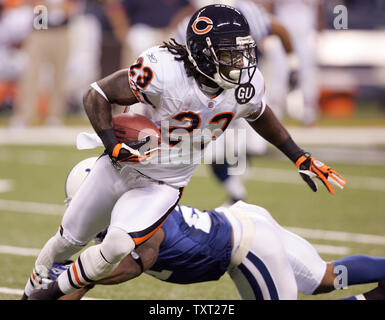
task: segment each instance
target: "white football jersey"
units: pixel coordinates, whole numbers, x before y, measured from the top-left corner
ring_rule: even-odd
[[[161,129],[162,137],[161,149],[148,161],[135,164],[126,163],[146,175],[154,179],[159,180],[176,187],[182,187],[187,184],[195,169],[202,159],[204,147],[211,141],[216,139],[228,126],[234,119],[242,117],[246,118],[264,106],[262,100],[264,93],[264,80],[258,68],[251,81],[251,86],[224,90],[216,96],[210,97],[203,92],[194,78],[187,75],[182,61],[176,61],[174,55],[169,52],[167,48],[158,47],[147,49],[129,69],[129,83],[138,100],[148,105],[149,110],[149,118]]]

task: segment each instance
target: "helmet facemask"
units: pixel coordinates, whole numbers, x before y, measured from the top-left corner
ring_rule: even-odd
[[[211,80],[224,89],[230,89],[235,87],[238,85],[248,83],[250,82],[257,68],[256,45],[251,36],[245,37],[236,37],[236,45],[232,44],[220,44],[216,46],[213,45],[210,37],[206,37],[207,47],[200,52],[204,58],[215,66],[215,69],[209,74],[200,69],[188,49],[190,61],[193,63],[196,70]]]
[[[204,7],[195,12],[190,19],[186,32],[186,47],[189,61],[191,62],[195,70],[217,85],[224,89],[230,89],[240,85],[244,85],[250,82],[257,68],[256,49],[256,44],[250,35],[250,28],[247,21],[240,11],[228,5],[215,4]]]
[[[248,83],[250,82],[257,68],[256,45],[254,40],[249,36],[247,37],[236,37],[236,46],[220,45],[215,50],[213,45],[208,43],[211,52],[214,58],[214,62],[216,66],[216,72],[214,75],[215,82],[221,87],[225,89],[231,89],[238,85]],[[210,38],[205,40],[210,42]]]

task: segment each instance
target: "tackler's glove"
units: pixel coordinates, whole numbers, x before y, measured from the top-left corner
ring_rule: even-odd
[[[332,187],[332,183],[342,189],[345,188],[346,180],[334,170],[320,161],[312,157],[309,153],[305,153],[298,158],[295,165],[299,168],[299,173],[303,179],[315,193],[318,188],[313,178],[319,178],[331,194],[336,193]]]

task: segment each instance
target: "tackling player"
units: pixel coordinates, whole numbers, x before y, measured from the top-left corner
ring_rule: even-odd
[[[268,300],[273,299],[296,299],[298,291],[306,295],[329,292],[335,289],[357,284],[380,282],[378,287],[366,293],[346,299],[385,299],[385,258],[356,255],[342,258],[332,262],[324,262],[309,242],[280,226],[264,208],[240,201],[228,208],[221,207],[211,211],[201,211],[195,208],[178,205],[159,230],[152,237],[123,259],[117,268],[108,276],[92,284],[100,284],[109,285],[123,282],[138,276],[144,272],[166,282],[186,284],[217,280],[226,272],[230,275],[242,299]],[[79,163],[70,173],[66,182],[66,191],[67,199],[71,199],[87,175],[95,160],[89,158]],[[54,280],[69,267],[55,264],[50,271],[50,278]],[[80,299],[91,287],[87,286],[62,299]],[[37,290],[31,297],[37,299],[39,295]],[[102,241],[103,234],[98,239]]]
[[[248,23],[242,14],[233,7],[222,5],[212,5],[200,9],[191,18],[187,30],[187,45],[183,46],[171,41],[160,47],[155,47],[145,51],[128,70],[121,70],[93,84],[84,97],[84,106],[92,126],[103,142],[106,151],[97,161],[89,177],[72,200],[66,211],[58,232],[48,241],[39,254],[30,278],[27,283],[23,297],[27,298],[47,275],[53,263],[63,262],[80,250],[99,232],[110,226],[103,243],[87,248],[72,265],[68,272],[61,274],[46,292],[47,298],[69,293],[105,277],[115,269],[120,261],[136,247],[154,235],[177,205],[185,187],[202,157],[202,152],[196,152],[225,130],[233,119],[245,117],[254,129],[263,137],[282,151],[297,166],[302,177],[315,192],[318,188],[312,178],[317,177],[322,181],[330,192],[334,193],[331,183],[343,188],[346,181],[329,167],[318,161],[296,145],[287,131],[263,101],[264,89],[263,78],[257,67],[255,42],[250,35]],[[162,129],[163,140],[159,152],[153,154],[150,162],[133,157],[132,148],[117,141],[112,125],[112,104],[131,105],[139,101],[145,102],[151,112],[151,120]],[[184,144],[185,138],[191,136],[193,146]],[[143,154],[142,158],[149,160],[147,155]]]

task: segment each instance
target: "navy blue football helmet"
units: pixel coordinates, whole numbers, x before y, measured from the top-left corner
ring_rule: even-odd
[[[256,43],[251,37],[248,23],[244,16],[236,9],[227,5],[216,4],[203,7],[196,12],[191,18],[188,25],[186,35],[186,45],[189,56],[189,59],[197,71],[216,83],[221,87],[225,89],[233,88],[238,85],[250,82],[257,68],[256,47]]]

